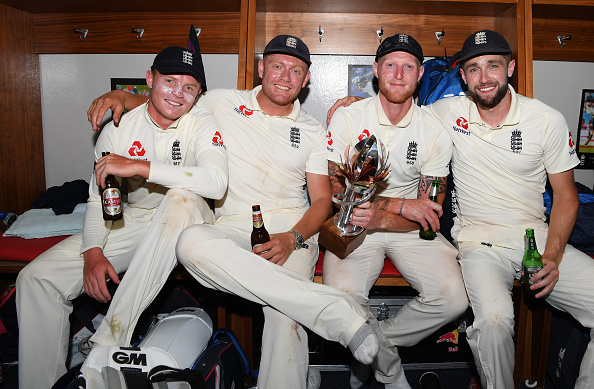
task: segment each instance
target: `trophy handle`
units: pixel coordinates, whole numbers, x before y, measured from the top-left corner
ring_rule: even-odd
[[[353,209],[354,207],[367,201],[372,197],[377,186],[374,184],[370,186],[352,185],[348,185],[346,192],[343,194],[338,193],[333,195],[332,201],[340,205],[340,211],[335,217],[334,222],[339,231],[344,235],[357,235],[363,231],[363,227],[357,226],[346,227],[351,223]],[[360,199],[354,200],[357,194],[364,196]]]

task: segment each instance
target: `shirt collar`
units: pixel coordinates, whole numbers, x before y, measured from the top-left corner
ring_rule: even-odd
[[[264,114],[268,115],[262,109],[259,104],[257,100],[257,95],[262,89],[261,84],[252,90],[249,97],[248,104],[247,108],[253,111],[258,111]],[[286,116],[282,116],[282,117],[290,119],[294,121],[298,121],[300,114],[300,103],[298,99],[296,99],[293,104],[293,108],[290,114]]]
[[[164,131],[160,126],[158,123],[156,123],[150,115],[148,111],[148,100],[145,104],[144,109],[144,114],[147,121],[151,124],[157,129],[163,131]],[[176,130],[183,120],[187,114],[187,113],[178,118],[166,129],[169,130]]]
[[[510,109],[503,123],[500,127],[507,126],[517,126],[520,121],[520,107],[517,94],[512,86],[508,84],[508,89],[511,96],[511,102]],[[482,125],[483,121],[478,110],[477,106],[475,102],[471,101],[469,113],[469,122],[478,124]]]
[[[406,127],[410,124],[414,110],[414,101],[405,116],[401,120],[400,122],[395,125],[393,125],[385,113],[378,94],[373,98],[375,99],[374,104],[376,105],[376,109],[380,125],[395,127],[402,128]]]

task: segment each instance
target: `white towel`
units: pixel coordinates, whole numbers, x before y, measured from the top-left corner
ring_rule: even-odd
[[[83,225],[84,215],[86,208],[86,203],[82,203],[77,205],[71,214],[55,215],[52,209],[48,208],[40,209],[32,209],[27,211],[21,215],[17,219],[4,234],[4,236],[22,237],[26,239],[41,238],[66,235],[71,235],[82,231]]]

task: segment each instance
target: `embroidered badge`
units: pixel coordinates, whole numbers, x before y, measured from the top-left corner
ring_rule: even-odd
[[[417,142],[412,141],[414,142],[410,142],[407,149],[406,158],[407,159],[406,163],[413,166],[417,158],[418,146]]]
[[[512,131],[511,138],[511,142],[510,149],[515,153],[521,153],[522,149],[522,142],[523,144],[522,137],[522,133],[521,131],[516,129],[516,130]]]

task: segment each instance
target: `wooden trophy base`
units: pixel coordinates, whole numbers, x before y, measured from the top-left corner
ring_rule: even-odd
[[[365,238],[367,230],[363,230],[360,234],[352,236],[343,236],[334,223],[334,218],[332,217],[322,224],[320,232],[318,242],[328,250],[340,258],[343,259],[356,249],[357,247],[361,245]]]

